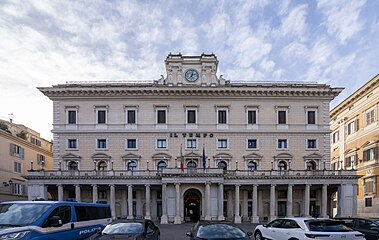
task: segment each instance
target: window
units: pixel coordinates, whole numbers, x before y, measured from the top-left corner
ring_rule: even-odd
[[[102,219],[111,218],[111,212],[109,207],[89,206],[75,206],[75,212],[77,217],[77,221],[79,222],[84,221],[89,221],[93,220]],[[106,198],[106,197],[107,196],[103,197]]]
[[[218,117],[218,124],[227,124],[227,111],[225,110],[219,110],[217,111]]]
[[[345,167],[350,167],[355,165],[356,163],[355,164],[356,158],[355,160],[355,155],[351,155],[353,156],[350,156],[346,158],[345,159]]]
[[[367,150],[364,150],[363,152],[363,161],[370,161],[376,159],[378,154],[378,147],[373,147],[375,148],[371,148]]]
[[[195,139],[187,139],[187,148],[197,148],[197,140]]]
[[[97,110],[97,124],[106,124],[107,121],[106,116],[106,110]]]
[[[249,171],[253,171],[257,170],[257,163],[254,161],[249,161],[247,165]]]
[[[227,170],[227,163],[224,161],[219,161],[217,165],[218,168],[225,170]]]
[[[10,145],[10,155],[13,156],[23,159],[24,159],[24,148],[21,147],[12,143]]]
[[[365,178],[364,183],[365,194],[369,194],[374,193],[374,181],[371,179],[366,179]]]
[[[100,149],[107,149],[107,140],[105,139],[97,139],[97,148]]]
[[[77,111],[75,110],[68,110],[67,113],[67,123],[70,124],[77,124]]]
[[[349,122],[347,126],[347,134],[349,135],[355,133],[358,129],[358,120],[354,120],[354,121]]]
[[[14,172],[21,173],[22,171],[22,167],[21,163],[15,162],[14,163]]]
[[[130,161],[127,166],[127,170],[129,171],[133,171],[137,170],[137,165],[135,161]]]
[[[334,132],[332,138],[333,143],[335,143],[339,141],[339,131],[338,130]]]
[[[136,110],[127,110],[127,124],[136,124]]]
[[[314,110],[307,110],[307,124],[316,124],[316,111]]]
[[[369,110],[365,112],[365,126],[367,126],[375,122],[376,117],[375,114],[376,116],[375,112],[375,108],[370,110]]]
[[[217,148],[221,149],[225,149],[228,148],[228,143],[227,139],[218,139],[218,141]]]
[[[17,183],[12,183],[11,186],[12,194],[17,195],[24,195],[25,193],[25,185]]]
[[[285,161],[279,161],[278,165],[278,169],[279,171],[283,171],[287,170],[287,165]]]
[[[187,124],[196,124],[196,110],[187,110]]]
[[[68,164],[68,170],[74,171],[78,170],[78,165],[76,161],[70,161]]]
[[[307,139],[307,149],[316,149],[317,147],[317,143],[316,139]]]
[[[278,124],[287,124],[287,111],[281,110],[279,110],[278,113]]]
[[[157,139],[157,146],[155,146],[159,149],[166,149],[167,147],[167,140],[165,139]]]
[[[165,124],[167,123],[166,114],[166,110],[157,110],[157,124]]]
[[[77,147],[77,139],[68,139],[68,149],[77,149],[78,145]]]
[[[32,144],[39,146],[41,146],[41,141],[34,137],[31,137],[30,140]]]
[[[277,142],[277,148],[280,149],[287,149],[288,147],[287,143],[287,139],[278,139]]]
[[[248,139],[247,144],[247,148],[250,149],[256,149],[258,148],[257,143],[257,139]]]
[[[249,110],[248,112],[247,110],[248,120],[248,124],[257,124],[257,111],[255,110]]]
[[[316,161],[308,161],[306,165],[307,167],[307,169],[305,170],[311,171],[315,171],[317,166],[315,162]]]
[[[293,229],[300,228],[300,226],[295,222],[297,221],[291,220],[286,220],[282,226],[284,228],[289,228]],[[283,197],[286,198],[286,196]]]
[[[167,163],[163,161],[159,161],[157,165],[158,172],[159,171],[163,171],[163,169],[167,167]]]
[[[104,161],[99,161],[98,164],[98,170],[101,171],[106,171],[107,169],[107,163]]]
[[[45,156],[43,155],[37,154],[37,164],[40,165],[44,166],[46,162],[45,161]]]
[[[196,169],[197,165],[195,161],[189,161],[187,164],[187,168],[189,168]]]
[[[127,149],[137,149],[137,140],[135,139],[129,139],[125,140],[127,141]]]
[[[372,207],[372,197],[370,198],[365,198],[365,207]]]

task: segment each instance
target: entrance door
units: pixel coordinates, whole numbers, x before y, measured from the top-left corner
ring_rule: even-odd
[[[192,189],[185,191],[184,198],[184,213],[185,221],[188,222],[196,222],[200,220],[201,212],[201,203],[200,198],[201,200],[201,194],[198,190]]]
[[[278,201],[278,217],[285,217],[286,215],[286,201]]]

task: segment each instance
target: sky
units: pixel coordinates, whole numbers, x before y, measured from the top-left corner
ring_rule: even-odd
[[[50,0],[1,0],[0,6],[0,119],[7,119],[12,112],[14,121],[40,132],[42,137],[52,140],[52,102],[37,89],[68,81],[141,80],[159,79],[161,74],[165,75],[164,61],[169,52],[187,55],[199,55],[203,53],[215,53],[219,61],[218,75],[233,81],[314,81],[346,88],[331,104],[332,108],[379,73],[379,0],[252,0],[248,1],[230,0],[182,0],[152,1]]]

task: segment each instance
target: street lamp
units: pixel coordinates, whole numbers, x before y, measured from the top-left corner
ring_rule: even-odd
[[[94,171],[96,171],[96,161],[95,160],[93,161],[94,165]]]

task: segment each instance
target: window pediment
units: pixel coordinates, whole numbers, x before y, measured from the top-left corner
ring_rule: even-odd
[[[196,153],[191,152],[191,153],[186,154],[182,157],[187,158],[192,158],[190,157],[197,158],[201,158],[202,156]]]
[[[357,153],[356,152],[360,149],[358,148],[355,148],[351,149],[347,149],[345,152],[345,154]]]
[[[137,160],[141,158],[141,156],[139,155],[137,155],[133,153],[128,153],[124,155],[121,157],[123,160]]]
[[[110,160],[111,158],[112,157],[108,155],[103,153],[97,153],[92,155],[92,159],[96,160],[97,159],[103,159]]]
[[[73,160],[80,160],[81,158],[81,156],[70,153],[64,155],[63,154],[62,159],[66,161]]]
[[[215,159],[220,159],[218,158],[227,159],[229,160],[232,159],[232,155],[231,155],[228,153],[219,153],[215,155],[214,158]]]
[[[364,149],[370,148],[377,145],[378,142],[379,144],[379,140],[375,140],[377,141],[369,141],[365,142],[362,146],[362,148],[366,148]]]
[[[322,159],[323,156],[320,154],[316,153],[312,153],[312,154],[307,155],[303,157],[305,160],[310,159]]]
[[[243,157],[245,160],[250,159],[261,159],[264,157],[261,155],[256,153],[252,153],[244,156]]]
[[[157,153],[153,155],[152,158],[152,159],[156,160],[160,159],[158,160],[165,159],[171,159],[171,156],[169,154],[163,153]]]
[[[292,159],[293,157],[291,154],[287,153],[281,153],[279,154],[275,156],[274,155],[274,159]]]

